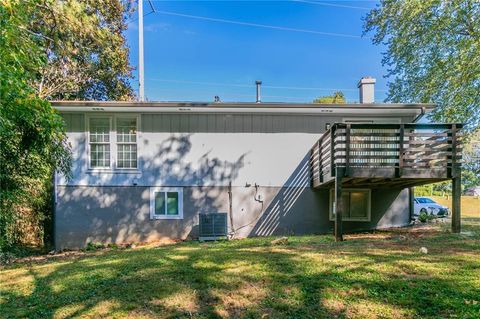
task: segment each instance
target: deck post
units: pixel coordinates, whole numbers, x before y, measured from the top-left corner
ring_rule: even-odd
[[[343,241],[343,230],[342,217],[344,209],[342,199],[342,180],[345,173],[345,167],[337,167],[335,177],[335,205],[334,210],[335,208],[335,228],[334,232],[336,241]]]
[[[323,183],[323,168],[322,161],[323,163],[322,152],[322,148],[323,138],[321,138],[318,142],[318,153],[319,163],[318,167],[319,177],[319,182],[322,183]]]
[[[459,174],[457,176],[452,179],[452,232],[455,233],[460,233],[461,231],[461,178]]]
[[[414,218],[414,187],[410,187],[408,188],[409,202],[409,214],[410,220],[411,222]]]
[[[350,166],[350,141],[351,125],[349,122],[347,125],[346,123],[345,134],[345,173],[344,171],[345,176],[349,176]]]
[[[398,168],[396,176],[399,177],[401,177],[403,173],[404,163],[404,130],[405,132],[404,126],[405,125],[401,124],[399,130],[399,148],[398,159]]]
[[[330,128],[330,166],[331,176],[334,176],[335,172],[335,134],[336,124],[333,124]]]
[[[461,233],[461,170],[457,162],[457,129],[456,124],[452,124],[451,132],[452,144],[451,170],[452,180],[452,233]]]

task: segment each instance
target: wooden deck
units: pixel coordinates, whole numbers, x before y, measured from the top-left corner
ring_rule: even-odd
[[[392,187],[405,188],[448,180],[452,180],[453,184],[454,211],[452,225],[453,231],[460,231],[460,169],[462,148],[461,143],[462,138],[460,131],[462,124],[358,124],[336,123],[326,132],[311,149],[310,165],[311,169],[311,184],[314,189],[329,188],[335,187],[337,191],[341,192],[341,188],[360,187],[365,188],[375,188]],[[337,214],[337,218],[341,220],[341,214]],[[342,208],[337,205],[337,210]]]

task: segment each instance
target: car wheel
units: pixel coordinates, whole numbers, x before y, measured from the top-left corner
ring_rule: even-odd
[[[425,208],[424,209],[423,207],[420,211],[420,213],[425,213],[426,215],[427,211]]]

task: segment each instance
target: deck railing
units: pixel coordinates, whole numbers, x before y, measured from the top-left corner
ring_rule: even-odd
[[[312,182],[313,186],[318,186],[332,178],[335,174],[335,168],[340,167],[345,168],[345,175],[349,176],[355,172],[369,171],[374,176],[376,171],[391,172],[396,177],[404,177],[404,172],[408,171],[411,177],[412,172],[420,172],[440,170],[446,174],[445,178],[452,178],[457,174],[461,158],[461,135],[459,131],[462,124],[363,124],[336,123],[328,130],[322,136],[312,148],[310,161]]]

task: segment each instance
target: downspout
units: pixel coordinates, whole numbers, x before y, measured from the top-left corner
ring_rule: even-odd
[[[413,123],[415,123],[421,119],[426,113],[426,109],[425,107],[421,107],[421,112],[418,116],[414,118]]]
[[[51,200],[52,202],[52,213],[51,234],[51,244],[53,244],[55,252],[56,251],[58,250],[57,240],[56,227],[56,223],[57,215],[56,217],[57,209],[57,180],[58,180],[57,176],[57,172],[58,171],[54,170],[52,175],[53,185],[53,192]]]
[[[230,180],[228,187],[229,208],[229,210],[228,215],[229,213],[231,227],[232,237],[233,238],[235,237],[236,233],[234,226],[233,213],[233,204],[232,187],[232,183]]]

